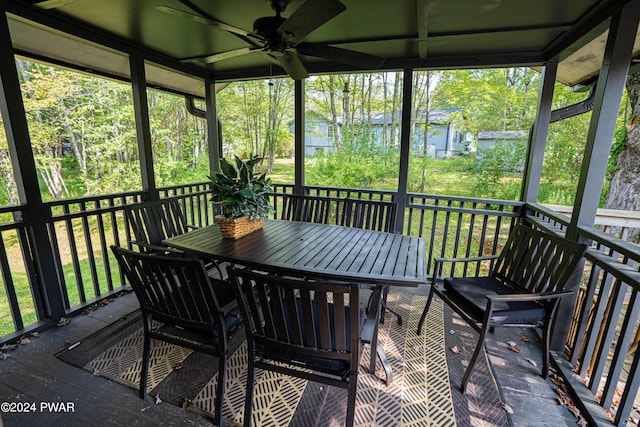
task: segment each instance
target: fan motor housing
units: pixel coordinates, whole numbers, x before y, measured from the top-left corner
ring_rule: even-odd
[[[266,39],[271,39],[275,37],[278,37],[277,30],[280,26],[286,19],[279,16],[266,16],[258,19],[254,21],[253,27],[255,33],[261,36]]]

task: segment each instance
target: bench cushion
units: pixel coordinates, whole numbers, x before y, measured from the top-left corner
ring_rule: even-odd
[[[449,278],[444,280],[444,287],[449,298],[462,304],[473,311],[473,315],[479,320],[483,319],[487,304],[487,295],[493,294],[502,295],[520,293],[491,277],[480,277],[476,278]],[[494,304],[494,312],[490,323],[494,325],[509,324],[529,324],[544,320],[545,310],[543,306],[536,302],[505,302],[501,301]]]

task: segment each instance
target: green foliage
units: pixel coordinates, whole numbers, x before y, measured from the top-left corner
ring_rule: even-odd
[[[496,199],[517,200],[520,195],[521,177],[526,156],[526,140],[497,140],[494,147],[483,148],[476,153],[474,169],[475,175],[471,182],[474,189],[475,197],[483,197]]]
[[[610,154],[608,161],[607,168],[607,176],[610,177],[613,172],[618,169],[617,161],[618,157],[622,151],[626,148],[627,144],[627,136],[626,125],[621,125],[623,126],[618,126],[615,132]],[[630,119],[635,120],[634,119],[635,116]]]
[[[263,159],[255,156],[245,161],[236,156],[234,164],[223,158],[220,162],[221,171],[209,177],[215,192],[212,199],[220,208],[223,216],[227,218],[235,218],[247,215],[253,220],[262,219],[267,219],[270,213],[273,213],[273,207],[270,203],[269,195],[273,191],[271,179],[266,177],[266,173],[256,176],[254,172],[255,165]]]
[[[333,186],[359,188],[369,188],[386,189],[389,184],[391,188],[397,185],[398,167],[398,156],[396,150],[384,149],[378,144],[370,143],[371,135],[366,127],[352,126],[343,133],[345,137],[339,146],[334,149],[318,155],[313,159],[306,162],[306,182],[310,185]]]

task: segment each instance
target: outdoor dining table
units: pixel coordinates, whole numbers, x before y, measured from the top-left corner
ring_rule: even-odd
[[[203,258],[210,258],[256,269],[273,267],[294,273],[358,283],[370,287],[374,290],[370,307],[375,307],[377,311],[371,350],[370,372],[374,374],[377,353],[385,370],[388,385],[393,382],[390,365],[381,347],[377,343],[377,332],[382,291],[387,285],[413,287],[426,283],[425,240],[419,237],[332,225],[282,220],[266,220],[263,228],[237,240],[223,238],[217,225],[206,226],[165,240],[166,245]]]

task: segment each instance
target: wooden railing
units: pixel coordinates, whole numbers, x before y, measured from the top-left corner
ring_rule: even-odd
[[[596,222],[601,229],[580,229],[580,238],[591,243],[585,258],[584,273],[563,360],[570,367],[566,376],[578,394],[585,411],[594,409],[588,405],[590,398],[603,414],[608,411],[617,425],[623,425],[631,413],[640,381],[638,349],[640,342],[640,304],[636,301],[640,285],[640,248],[608,233],[615,232],[624,237],[633,234],[640,227],[634,222],[606,221],[610,216],[601,215]],[[131,238],[122,210],[125,206],[145,200],[144,192],[130,192],[104,196],[48,202],[44,205],[50,210],[49,235],[60,283],[65,313],[72,314],[86,309],[100,300],[123,289],[124,284],[108,248],[110,244],[125,245]],[[569,223],[569,217],[549,207],[505,201],[409,193],[404,203],[402,233],[425,237],[428,268],[432,266],[434,257],[487,255],[499,252],[513,224],[521,218],[554,232],[564,233]],[[2,342],[42,326],[54,324],[59,320],[46,318],[47,301],[32,250],[33,243],[27,207],[4,207],[0,211],[7,219],[0,226],[0,265],[5,292],[4,299],[0,298]],[[207,182],[160,188],[160,198],[177,197],[190,223],[199,226],[212,224],[211,193]],[[395,192],[313,186],[304,188],[305,194],[371,200],[398,201]],[[281,194],[291,194],[294,186],[277,184],[273,199],[276,210],[281,208]]]
[[[596,222],[598,229],[579,227],[579,239],[590,244],[585,257],[585,265],[563,357],[558,360],[559,367],[573,391],[579,398],[577,403],[594,425],[612,422],[616,425],[626,425],[639,398],[640,373],[638,367],[640,356],[638,349],[640,342],[640,302],[637,295],[640,290],[640,246],[613,235],[629,238],[640,228],[637,218],[632,212],[625,220],[619,212],[599,210]],[[537,224],[561,233],[566,230],[570,217],[560,213],[548,206],[528,206],[528,218]],[[635,417],[634,426],[638,421],[638,413]]]

